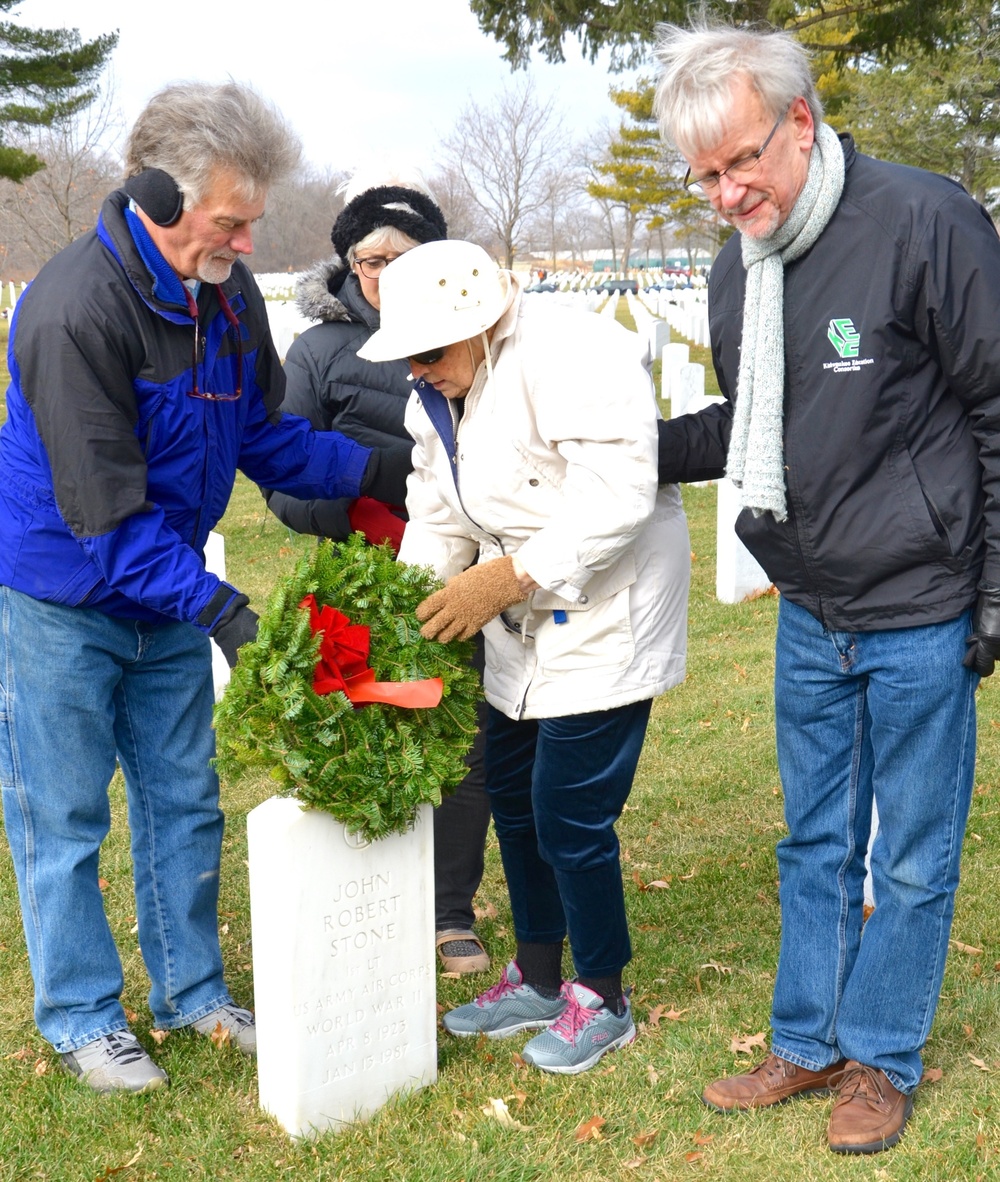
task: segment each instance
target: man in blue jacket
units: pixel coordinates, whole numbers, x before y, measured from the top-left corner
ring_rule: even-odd
[[[778,846],[782,932],[771,1019],[771,1053],[754,1070],[709,1084],[704,1103],[724,1113],[775,1105],[794,1096],[835,1090],[827,1141],[836,1153],[872,1153],[896,1144],[903,1132],[922,1073],[921,1050],[931,1027],[944,970],[975,758],[975,689],[1000,652],[1000,345],[994,306],[1000,285],[1000,240],[986,211],[949,179],[868,158],[824,123],[805,51],[791,36],[724,27],[662,27],[657,112],[664,135],[678,145],[690,166],[687,180],[736,231],[711,268],[709,302],[713,356],[725,403],[660,424],[660,480],[697,480],[729,474],[745,503],[736,530],[781,592],[776,647],[776,737],[789,835]],[[863,889],[874,799],[880,828],[870,852],[876,909],[863,928]]]
[[[35,989],[35,1021],[69,1069],[97,1091],[149,1091],[168,1082],[129,1030],[121,1002],[122,966],[105,916],[98,880],[98,855],[109,826],[108,783],[118,760],[126,780],[140,946],[151,982],[150,1005],[157,1028],[225,1032],[245,1054],[255,1052],[253,1014],[235,1005],[225,985],[216,919],[223,820],[213,759],[211,636],[234,665],[238,648],[256,635],[256,619],[246,596],[205,569],[203,546],[229,501],[237,468],[260,484],[305,497],[373,496],[397,504],[404,498],[409,449],[376,452],[278,411],[284,387],[260,292],[240,256],[252,252],[252,224],[263,215],[268,187],[296,166],[300,146],[277,112],[246,87],[173,85],[153,98],[129,135],[125,186],[106,199],[96,228],[48,262],[18,304],[10,333],[8,418],[0,434],[0,762],[6,832],[12,850]]]

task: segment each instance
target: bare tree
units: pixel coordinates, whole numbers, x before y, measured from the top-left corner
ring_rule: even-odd
[[[444,215],[448,228],[448,237],[475,242],[485,248],[493,245],[494,234],[487,225],[482,209],[475,201],[461,173],[454,166],[446,165],[433,176],[430,183],[431,190]]]
[[[346,173],[336,170],[328,170],[322,173],[304,172],[272,187],[268,193],[266,212],[254,235],[254,254],[247,260],[256,273],[296,271],[333,254],[330,235],[333,224],[344,203],[340,190],[346,178]]]
[[[111,90],[102,91],[100,100],[71,120],[48,128],[41,128],[19,140],[19,146],[44,162],[44,167],[19,184],[5,180],[0,183],[0,238],[7,244],[7,270],[31,275],[49,258],[94,225],[104,196],[121,181],[121,164],[117,146],[122,133],[122,119]]]
[[[511,267],[527,222],[548,200],[551,174],[563,156],[558,115],[553,101],[540,103],[530,81],[506,86],[488,107],[470,101],[444,145],[446,160],[462,180],[472,200],[482,214],[489,231],[503,249],[506,266]]]

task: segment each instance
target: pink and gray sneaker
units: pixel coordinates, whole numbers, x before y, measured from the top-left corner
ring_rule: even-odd
[[[594,1066],[604,1054],[631,1043],[637,1037],[629,1002],[625,999],[625,1013],[619,1017],[606,1008],[600,995],[578,982],[565,982],[561,988],[566,1007],[559,1017],[541,1034],[531,1039],[522,1051],[523,1059],[543,1071],[564,1074],[581,1073]]]
[[[525,1030],[545,1028],[560,1017],[567,1005],[564,984],[562,993],[554,999],[545,997],[524,981],[516,961],[512,960],[503,971],[499,982],[470,1002],[445,1014],[441,1021],[448,1032],[459,1037],[477,1036],[483,1034],[490,1038],[502,1038],[511,1036]]]

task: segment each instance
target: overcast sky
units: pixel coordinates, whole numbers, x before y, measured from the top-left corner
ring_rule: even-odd
[[[85,40],[117,28],[121,36],[107,78],[114,83],[115,101],[130,124],[151,94],[168,82],[185,79],[248,81],[278,106],[303,140],[308,161],[319,168],[351,169],[377,158],[398,158],[434,172],[434,150],[470,97],[485,105],[513,75],[501,56],[501,47],[481,32],[466,0],[171,0],[167,3],[148,3],[143,0],[22,0],[9,17],[30,27],[76,27]],[[536,61],[529,70],[543,98],[554,96],[562,111],[568,136],[582,138],[608,121],[617,126],[619,113],[607,96],[609,85],[630,82],[635,75],[607,75],[606,59],[593,66],[581,59],[575,38],[566,44],[567,62],[559,67]]]

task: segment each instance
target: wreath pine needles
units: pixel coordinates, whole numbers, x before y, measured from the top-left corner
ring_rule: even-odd
[[[476,730],[476,703],[482,695],[478,676],[471,666],[473,642],[439,643],[422,639],[414,612],[417,604],[440,585],[428,569],[397,563],[388,546],[369,546],[357,532],[346,543],[319,542],[275,588],[260,619],[257,640],[244,646],[223,697],[215,709],[218,771],[230,777],[250,768],[266,768],[278,782],[278,792],[333,815],[349,829],[372,840],[411,828],[420,803],[440,804],[441,794],[453,791],[468,772],[464,760]],[[332,606],[370,629],[369,663],[378,681],[407,681],[438,677],[444,682],[443,701],[435,708],[415,710],[376,702],[355,708],[342,692],[318,696],[311,686],[321,637],[311,634],[308,612],[298,605],[311,592],[319,604]]]

